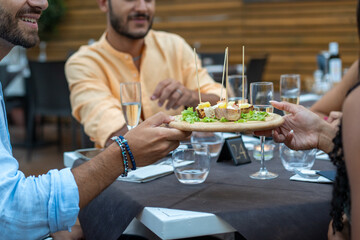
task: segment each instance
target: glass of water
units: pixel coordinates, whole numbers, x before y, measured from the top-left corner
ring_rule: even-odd
[[[218,157],[223,145],[224,141],[224,139],[221,132],[193,132],[191,136],[191,143],[195,144],[196,143],[203,145],[208,146],[211,158],[215,158]]]
[[[141,87],[140,82],[127,82],[125,83],[120,83],[120,97],[121,105],[124,116],[127,126],[128,130],[130,130],[137,126],[139,122],[141,111]]]
[[[250,84],[250,102],[254,107],[254,111],[264,111],[269,113],[273,113],[273,107],[270,103],[271,100],[273,100],[273,82],[256,82]],[[261,166],[259,171],[250,175],[251,178],[263,180],[277,178],[278,174],[270,172],[266,169],[265,164],[265,154],[264,152],[265,136],[260,136],[260,146],[261,162]]]
[[[284,101],[295,104],[299,104],[299,102],[301,87],[300,75],[298,74],[285,74],[280,76],[280,93],[281,101]],[[288,113],[284,111],[284,114],[288,114]]]
[[[281,161],[285,169],[288,171],[300,170],[311,169],[314,164],[316,158],[316,154],[317,150],[316,149],[308,150],[298,150],[300,151],[293,150],[289,148],[284,144],[282,143],[280,146],[279,150]]]
[[[172,162],[174,169],[175,175],[180,182],[186,184],[198,184],[203,183],[206,179],[209,173],[210,167],[210,155],[208,147],[200,144],[191,144],[184,148],[179,148],[174,151],[172,155]]]
[[[228,78],[229,87],[227,89],[230,102],[231,101],[239,102],[237,101],[242,100],[243,100],[242,91],[243,93],[243,86],[244,86],[244,99],[247,99],[247,78],[245,74],[244,78],[244,82],[241,75],[230,75]],[[243,85],[243,81],[244,83],[245,84]]]

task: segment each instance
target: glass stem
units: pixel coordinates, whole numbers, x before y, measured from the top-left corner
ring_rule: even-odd
[[[265,136],[260,136],[261,153],[261,167],[260,171],[263,172],[261,171],[266,171],[265,162],[264,150]]]

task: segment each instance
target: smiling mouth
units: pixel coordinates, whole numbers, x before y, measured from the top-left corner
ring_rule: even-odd
[[[37,22],[38,21],[34,18],[25,17],[21,17],[21,20],[25,22],[36,24]]]

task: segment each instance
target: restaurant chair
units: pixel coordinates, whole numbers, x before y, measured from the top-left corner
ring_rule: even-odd
[[[80,128],[81,130],[81,147],[82,149],[87,148],[94,148],[95,144],[95,143],[91,141],[89,136],[85,133],[84,128],[81,124]]]
[[[221,53],[199,53],[200,57],[203,66],[216,65],[223,65],[224,61],[224,54],[223,52]]]
[[[26,96],[10,96],[6,94],[7,87],[11,84],[11,83],[18,75],[22,73],[22,69],[18,70],[19,71],[9,72],[8,70],[8,66],[6,65],[0,65],[0,80],[2,87],[7,114],[9,114],[12,110],[16,108],[20,108],[24,109],[25,112],[26,110],[27,105],[26,100]]]
[[[250,93],[250,83],[257,82],[261,82],[263,78],[263,73],[264,73],[268,57],[268,54],[264,55],[266,56],[260,57],[251,57],[248,64],[247,65],[245,75],[246,73],[248,84],[248,91],[246,92]]]
[[[56,117],[57,125],[57,142],[59,150],[61,150],[62,142],[62,119],[64,118],[71,119],[72,136],[76,136],[76,121],[72,118],[70,100],[69,98],[70,94],[64,71],[65,61],[43,62],[29,61],[29,65],[31,73],[31,77],[26,81],[26,85],[29,105],[27,117],[26,140],[27,145],[31,148],[44,142],[39,141],[37,134],[37,125],[36,117],[40,117],[40,124],[45,117]],[[72,147],[76,149],[76,139],[72,138]]]

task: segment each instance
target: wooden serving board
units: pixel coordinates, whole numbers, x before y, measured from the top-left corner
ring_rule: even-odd
[[[175,116],[175,120],[169,123],[169,126],[183,131],[188,131],[211,132],[241,132],[245,133],[257,131],[270,130],[278,127],[282,125],[284,121],[283,117],[279,115],[274,113],[270,113],[270,116],[266,117],[266,121],[249,121],[244,123],[226,122],[196,122],[192,124],[181,120],[181,115]]]

